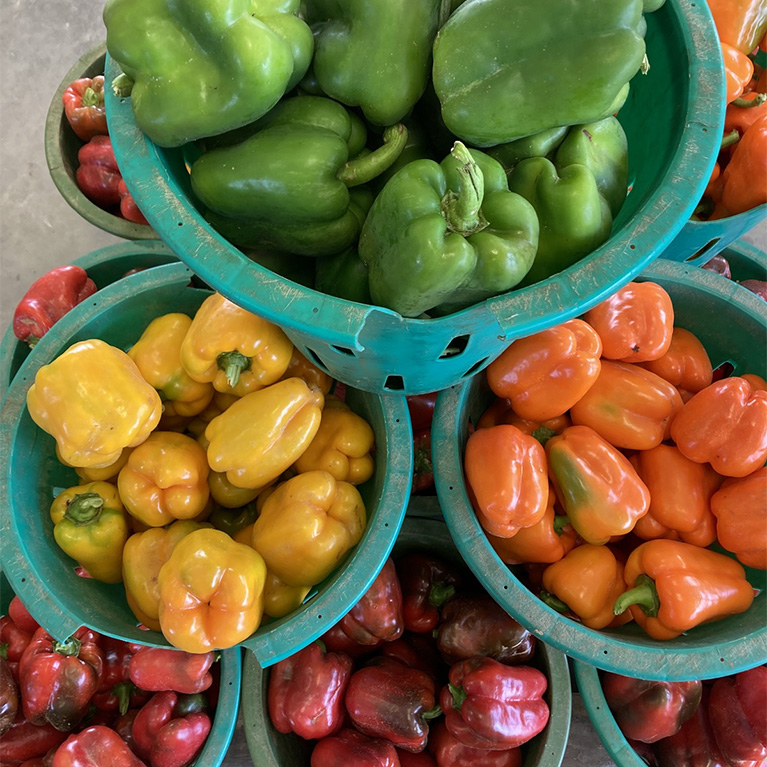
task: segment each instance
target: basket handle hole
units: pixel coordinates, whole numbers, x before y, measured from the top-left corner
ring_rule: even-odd
[[[685,259],[685,263],[696,261],[701,258],[706,254],[720,241],[721,237],[716,237],[711,240],[705,245],[689,257]]]
[[[356,356],[355,352],[351,349],[344,347],[333,345],[332,344],[331,348],[340,353],[344,354],[348,356],[354,357]]]
[[[449,359],[457,356],[463,353],[467,348],[469,340],[469,335],[461,335],[455,337],[449,342],[440,356],[439,359]]]
[[[324,371],[327,372],[327,368],[313,349],[306,347],[306,351],[308,355],[314,363]]]
[[[391,391],[400,391],[404,390],[404,381],[401,375],[389,375],[386,379],[384,386],[385,389]]]
[[[463,378],[468,378],[472,376],[477,371],[482,368],[487,360],[487,356],[478,361],[473,365],[464,373]]]

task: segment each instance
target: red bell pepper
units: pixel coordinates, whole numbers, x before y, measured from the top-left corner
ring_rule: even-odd
[[[730,676],[717,679],[711,687],[709,710],[710,721],[716,741],[724,756],[735,765],[745,764],[763,765],[767,763],[767,666],[762,665]]]
[[[157,692],[171,690],[179,693],[192,694],[207,690],[213,684],[210,669],[215,659],[215,653],[211,652],[197,654],[175,649],[140,646],[129,659],[129,679],[142,690]]]
[[[32,346],[60,319],[75,306],[98,290],[95,284],[81,267],[74,265],[67,265],[55,268],[36,280],[27,291],[16,307],[13,319],[13,330],[16,337]]]
[[[411,488],[411,493],[423,493],[433,488],[434,484],[433,465],[431,451],[431,429],[422,429],[414,433],[413,444],[414,451],[413,472],[413,478]]]
[[[31,635],[40,627],[38,622],[33,618],[18,596],[14,596],[10,602],[8,608],[8,615],[12,618],[14,623],[23,631]]]
[[[509,615],[487,593],[475,594],[458,594],[448,601],[443,609],[437,636],[437,648],[448,665],[476,656],[488,656],[502,663],[510,665],[525,663],[531,658],[535,650],[536,640],[534,635]]]
[[[113,150],[110,137],[106,135],[97,135],[90,139],[78,152],[78,167],[75,174],[76,183],[85,196],[101,208],[108,209],[117,207],[120,203],[120,196],[118,186],[122,177]]]
[[[126,743],[133,752],[137,754],[137,749],[133,735],[133,724],[140,709],[136,708],[128,711],[124,714],[117,717],[112,727],[120,736],[122,740]]]
[[[702,690],[702,681],[670,682],[638,679],[613,673],[604,672],[601,681],[605,698],[618,726],[627,738],[648,743],[653,743],[676,733],[685,721],[694,714],[701,700]]]
[[[491,658],[478,656],[457,663],[450,667],[449,682],[440,692],[440,704],[445,716],[445,724],[450,733],[462,743],[476,749],[497,750],[520,746],[539,734],[547,725],[550,713],[548,705],[542,697],[549,685],[545,673],[531,666],[507,666]]]
[[[62,95],[65,116],[74,133],[83,141],[87,142],[96,135],[108,135],[108,130],[104,97],[104,75],[97,75],[92,78],[85,77],[75,80],[66,87]]]
[[[8,662],[11,673],[15,681],[18,682],[18,672],[19,662],[25,650],[29,644],[33,635],[20,629],[10,615],[0,616],[0,656]]]
[[[444,604],[455,594],[456,588],[460,583],[460,575],[451,567],[437,557],[425,552],[409,552],[396,561],[395,566],[401,587],[403,598],[403,617],[405,630],[416,632],[430,632],[436,628],[440,620],[440,611]]]
[[[352,674],[345,697],[345,706],[355,727],[362,732],[374,738],[385,738],[399,748],[414,752],[421,752],[426,747],[429,731],[429,720],[440,715],[441,711],[435,705],[435,684],[433,679],[423,671],[405,666],[392,658],[376,657],[365,666]]]
[[[269,678],[267,700],[269,715],[276,730],[282,733],[294,732],[304,739],[320,739],[336,733],[342,728],[345,716],[344,698],[353,667],[353,660],[347,654],[327,652],[321,642],[313,642],[300,651],[274,665]]]
[[[393,642],[384,643],[380,649],[380,654],[385,657],[390,657],[409,667],[421,670],[426,673],[441,686],[443,676],[446,676],[447,668],[437,650],[435,638],[430,634],[406,632],[403,636]]]
[[[325,646],[328,652],[345,653],[356,661],[371,655],[379,646],[383,644],[382,640],[370,645],[363,645],[350,638],[342,629],[340,623],[337,623],[321,635],[320,639]]]
[[[317,743],[312,752],[311,757],[310,767],[337,767],[341,765],[359,767],[400,767],[400,762],[393,744],[384,739],[369,737],[358,731],[348,728],[340,731],[337,735],[324,738]]]
[[[522,767],[522,753],[519,747],[501,750],[490,750],[473,748],[464,744],[451,734],[444,721],[438,721],[431,730],[428,746],[429,750],[435,755],[437,767]]]
[[[401,587],[393,561],[389,557],[375,580],[357,603],[340,622],[340,626],[347,636],[360,644],[367,645],[377,644],[380,640],[393,641],[401,635],[404,629],[403,620],[403,600]]]
[[[8,663],[4,658],[0,657],[0,737],[6,733],[11,727],[17,715],[19,707],[19,692]]]
[[[118,193],[120,197],[120,212],[123,218],[138,224],[148,225],[148,221],[138,207],[123,178],[121,178],[118,184]]]
[[[130,680],[129,670],[132,651],[129,643],[107,636],[103,636],[100,643],[104,660],[104,665],[98,689],[92,700],[95,706],[102,711],[110,711],[119,710],[122,715],[128,710],[131,697],[134,691],[138,689]],[[143,705],[144,700],[137,705]]]
[[[28,760],[44,756],[49,750],[58,746],[67,738],[67,734],[56,729],[50,723],[38,726],[27,721],[22,717],[18,717],[11,727],[0,739],[0,762],[4,765],[19,765]]]
[[[53,767],[106,767],[146,767],[145,763],[136,756],[115,731],[107,727],[97,725],[85,729],[75,734],[70,735],[56,751],[53,761]]]
[[[428,751],[424,751],[417,753],[410,752],[399,749],[395,749],[399,760],[400,767],[438,767],[434,757]]]
[[[42,628],[37,630],[21,658],[19,666],[19,685],[22,697],[24,717],[32,723],[40,725],[46,722],[65,732],[71,730],[80,722],[87,711],[91,698],[97,690],[103,667],[103,655],[98,643],[100,635],[82,626],[65,642],[58,642]]]
[[[411,426],[414,433],[422,430],[431,428],[436,401],[439,392],[432,392],[419,395],[407,395],[406,400],[411,422]]]

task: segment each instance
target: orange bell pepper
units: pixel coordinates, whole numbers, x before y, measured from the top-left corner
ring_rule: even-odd
[[[708,5],[714,19],[720,40],[736,48],[746,54],[751,53],[757,46],[767,31],[767,6],[763,0],[708,0]]]
[[[523,418],[535,421],[542,421],[562,415],[588,390],[595,380],[600,368],[601,343],[596,333],[582,320],[574,319],[528,337],[516,340],[495,360],[488,366],[486,374],[489,387],[497,396],[508,398],[515,412]]]
[[[731,477],[743,477],[761,467],[767,458],[767,392],[759,390],[754,391],[749,382],[740,377],[734,376],[715,382],[698,393],[683,406],[671,424],[671,436],[682,454],[691,460],[700,463],[709,462],[718,474]]]
[[[626,589],[623,573],[624,567],[608,546],[594,545],[586,543],[574,548],[561,559],[545,568],[542,578],[543,589],[539,596],[549,606],[561,612],[569,611],[576,615],[585,626],[594,629],[617,627],[631,620],[631,613],[627,611],[617,616],[612,612],[615,601]]]
[[[625,362],[643,362],[657,359],[668,351],[673,335],[674,312],[670,296],[660,285],[652,282],[631,282],[585,314],[584,318],[599,334],[603,347],[602,356],[607,359]]]
[[[522,528],[533,526],[539,522],[546,512],[549,488],[546,472],[546,457],[540,442],[511,425],[503,424],[473,432],[467,441],[464,454],[464,464],[468,493],[480,524],[486,532],[499,537],[511,537]]]
[[[711,508],[716,520],[716,531],[720,546],[735,554],[739,561],[749,567],[767,570],[767,467],[763,467],[743,478],[726,480],[711,500]]]
[[[663,640],[672,639],[702,623],[706,623],[746,611],[753,602],[754,592],[740,563],[726,555],[679,541],[659,539],[643,543],[631,552],[626,563],[624,576],[629,589],[615,601],[614,612],[619,614],[629,607],[636,622],[654,639]]]
[[[746,131],[735,146],[730,160],[722,174],[722,203],[730,214],[739,214],[767,202],[767,128],[767,114],[756,120]]]
[[[604,360],[598,378],[592,387],[571,409],[570,413],[573,423],[590,427],[615,447],[639,450],[649,450],[668,438],[671,421],[683,405],[680,394],[673,385],[654,373],[634,364]]]
[[[561,505],[575,530],[585,542],[599,545],[606,543],[614,536],[626,534],[632,530],[637,520],[646,514],[650,503],[650,493],[626,457],[589,427],[576,425],[566,429],[563,433],[548,440],[545,451],[548,458],[549,474]]]
[[[332,388],[334,381],[332,377],[309,360],[294,347],[288,366],[282,378],[299,377],[311,386],[318,388],[325,395],[329,394]]]
[[[709,356],[705,348],[698,338],[691,332],[679,327],[674,327],[670,346],[666,353],[655,360],[639,363],[641,367],[654,373],[678,388],[695,393],[709,385],[712,381],[713,370]]]
[[[754,66],[747,54],[722,41],[721,46],[723,54],[726,90],[726,100],[728,104],[741,97],[754,75]]]
[[[749,383],[753,391],[767,391],[767,380],[755,374],[745,373],[740,377]]]
[[[767,115],[767,93],[760,93],[756,91],[749,91],[728,104],[726,111],[724,131],[725,135],[734,130],[741,135],[762,116]]]
[[[476,430],[502,424],[507,424],[515,426],[525,434],[532,436],[543,444],[552,436],[560,433],[573,423],[567,413],[542,421],[535,421],[522,418],[514,412],[508,399],[496,397],[480,417],[475,426]]]

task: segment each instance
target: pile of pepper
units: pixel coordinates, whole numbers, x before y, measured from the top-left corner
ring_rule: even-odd
[[[549,718],[546,675],[535,666],[536,638],[500,608],[465,570],[451,565],[429,550],[411,551],[388,561],[372,585],[351,611],[315,643],[275,665],[270,672],[267,697],[268,712],[276,730],[312,741],[311,766],[400,767],[517,767],[522,764],[522,746],[545,729]]]
[[[613,628],[634,619],[653,639],[670,640],[695,626],[748,610],[755,596],[743,566],[767,570],[767,382],[755,375],[719,377],[698,337],[675,324],[673,306],[667,291],[654,282],[632,282],[583,316],[513,343],[487,369],[487,382],[496,397],[467,440],[464,457],[467,490],[478,519],[499,557],[510,565],[525,565],[531,586],[548,605],[594,629]],[[735,557],[712,550],[715,541]]]
[[[37,624],[17,597],[12,598],[7,615],[0,617],[0,759],[4,767],[173,767],[188,767],[198,757],[210,732],[217,701],[219,667],[213,652],[197,655],[125,642],[97,634],[83,626],[64,642],[57,642]]]
[[[81,340],[39,370],[26,398],[30,415],[39,426],[55,438],[58,460],[73,468],[79,482],[57,493],[49,509],[55,541],[90,577],[106,583],[124,583],[127,602],[139,622],[162,633],[176,647],[196,653],[233,646],[253,634],[264,616],[282,617],[300,606],[311,590],[337,568],[364,533],[367,511],[357,486],[367,481],[374,472],[374,433],[370,425],[330,391],[333,380],[298,353],[280,328],[212,293],[192,316],[172,312],[154,318],[127,352],[98,339]]]

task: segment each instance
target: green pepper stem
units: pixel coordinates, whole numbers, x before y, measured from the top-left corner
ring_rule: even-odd
[[[443,714],[441,707],[437,705],[428,711],[422,713],[421,716],[422,719],[429,720],[434,719],[438,717]]]
[[[751,108],[759,106],[763,104],[767,101],[767,93],[758,93],[753,99],[749,99],[742,97],[740,97],[730,102],[731,105],[742,108]]]
[[[720,149],[723,149],[733,145],[740,140],[740,134],[737,129],[733,129],[730,133],[724,134],[720,145]]]
[[[235,350],[227,352],[224,352],[218,355],[217,360],[218,369],[224,370],[229,386],[233,388],[238,384],[241,373],[250,369],[251,365],[251,358],[247,357]]]
[[[68,638],[65,642],[54,642],[52,648],[55,653],[68,656],[78,656],[82,645],[82,642],[73,635]]]
[[[429,592],[428,601],[430,605],[436,608],[441,608],[455,593],[455,587],[452,585],[440,582],[433,585]]]
[[[402,123],[386,127],[383,134],[383,142],[381,146],[364,156],[359,155],[345,163],[337,172],[336,177],[348,187],[353,187],[369,182],[386,170],[398,159],[405,147],[408,139],[408,130]]]
[[[467,697],[467,694],[462,687],[458,687],[449,682],[448,687],[453,699],[453,708],[459,711],[463,703]]]
[[[322,640],[318,638],[315,642],[319,647],[322,653],[325,654],[327,653],[327,649],[326,645]]]
[[[563,614],[569,612],[570,610],[569,606],[551,593],[545,590],[541,590],[538,597],[548,606],[558,612]]]
[[[111,85],[114,95],[118,98],[125,98],[130,97],[134,83],[133,79],[123,72],[113,79]]]
[[[558,535],[562,535],[565,529],[570,523],[569,517],[565,515],[555,515],[553,523],[553,528],[554,532]]]
[[[0,658],[7,660],[8,656],[9,643],[3,643],[1,644],[0,645]]]
[[[82,105],[85,107],[98,106],[100,102],[99,97],[97,93],[93,88],[89,86],[85,90],[82,95]]]
[[[545,426],[541,426],[533,431],[532,435],[540,444],[544,446],[549,439],[558,433],[556,431]]]
[[[481,170],[469,151],[462,142],[456,140],[450,153],[459,163],[457,170],[460,177],[459,193],[449,190],[441,201],[442,213],[450,231],[467,236],[487,227],[487,222],[482,215],[480,210],[484,196],[484,178]]]
[[[645,574],[639,574],[635,580],[635,584],[633,588],[625,592],[618,598],[614,604],[613,611],[615,615],[621,615],[630,605],[636,605],[649,617],[654,617],[658,615],[660,604],[658,593],[654,582],[650,577]]]
[[[138,689],[136,685],[128,681],[118,683],[113,687],[112,692],[118,700],[118,707],[120,714],[124,716],[129,711],[131,695]]]
[[[104,499],[97,493],[89,492],[77,494],[67,503],[64,514],[64,518],[78,526],[86,526],[97,522],[101,515],[104,508]]]

